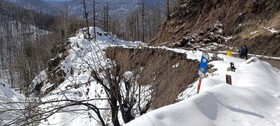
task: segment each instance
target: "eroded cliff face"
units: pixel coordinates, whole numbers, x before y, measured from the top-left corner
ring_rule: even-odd
[[[280,56],[279,49],[280,48],[274,45],[279,45],[280,27],[280,2],[277,0],[180,0],[179,6],[174,9],[170,16],[165,22],[161,30],[155,38],[149,43],[152,45],[157,45],[163,43],[172,43],[177,42],[182,43],[184,39],[189,39],[193,43],[208,43],[210,42],[225,43],[225,37],[233,37],[226,43],[229,45],[238,47],[246,43],[250,49],[250,53],[263,54],[267,55]],[[265,45],[261,47],[260,45]]]
[[[106,53],[107,57],[113,60],[121,66],[121,71],[133,71],[139,74],[138,84],[145,85],[151,84],[153,89],[152,98],[151,108],[158,108],[175,102],[179,94],[186,89],[189,84],[193,83],[198,77],[197,70],[199,63],[198,61],[192,60],[187,59],[185,54],[177,53],[163,49],[154,49],[146,48],[138,49],[117,47],[107,48]]]

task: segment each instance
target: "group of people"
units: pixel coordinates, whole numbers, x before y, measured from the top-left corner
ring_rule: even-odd
[[[245,45],[241,47],[240,47],[238,51],[239,57],[242,59],[246,59],[247,61],[248,57],[248,49],[246,45]]]

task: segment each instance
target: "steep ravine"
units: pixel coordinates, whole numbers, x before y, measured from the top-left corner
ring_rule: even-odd
[[[142,49],[129,48],[115,47],[107,48],[106,53],[107,57],[113,60],[121,66],[121,71],[138,71],[139,77],[138,82],[142,85],[152,84],[152,87],[154,91],[152,95],[152,99],[151,108],[155,109],[175,102],[179,94],[198,78],[197,70],[199,62],[194,60],[187,59],[185,54],[177,53],[163,49],[141,48]]]

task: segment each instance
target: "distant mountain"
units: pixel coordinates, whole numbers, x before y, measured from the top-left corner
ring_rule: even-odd
[[[26,9],[31,9],[41,13],[41,12],[47,14],[53,15],[58,14],[56,13],[60,10],[53,5],[43,0],[3,0],[11,3],[12,3],[18,6],[22,7]]]
[[[31,5],[27,4],[32,1],[32,0],[26,0],[26,1],[30,1],[24,4],[20,5],[18,4],[25,1],[24,0],[13,0],[9,1],[5,0],[0,0],[0,14],[2,18],[1,17],[0,22],[4,23],[8,23],[12,21],[21,22],[19,23],[33,25],[39,28],[40,29],[49,29],[54,20],[54,16],[44,13],[42,13],[42,11],[35,10],[35,2],[34,4],[33,2],[34,6],[30,4]],[[35,0],[33,0],[33,1],[37,1]],[[28,8],[30,9],[25,9]]]
[[[43,0],[46,2],[54,6],[58,6],[62,5],[66,2],[71,1],[72,0]]]
[[[69,5],[71,9],[70,14],[75,15],[81,15],[80,12],[80,0],[3,0],[5,1],[13,3],[19,6],[23,7],[27,9],[31,9],[41,12],[54,15],[55,14],[63,8],[63,6],[68,5]],[[141,0],[108,0],[109,4],[111,10],[110,11],[111,14],[118,13],[125,13],[130,11],[136,8],[140,5]],[[97,0],[96,2],[97,10],[101,10],[103,9],[103,5],[108,1],[104,0]],[[146,5],[153,5],[158,3],[158,0],[145,0]],[[90,1],[89,6],[91,6],[91,0]],[[161,4],[165,3],[161,1]]]
[[[110,10],[109,11],[110,15],[120,14],[124,14],[125,15],[126,13],[131,11],[139,7],[140,5],[141,0],[108,0]],[[81,15],[81,10],[80,12],[81,6],[80,1],[78,0],[44,0],[51,4],[57,7],[58,8],[62,8],[66,5],[68,5],[70,9],[71,7],[70,14],[78,16]],[[96,3],[96,7],[98,12],[102,11],[103,7],[107,2],[106,0],[100,0],[102,1],[97,0]],[[158,0],[145,0],[145,4],[150,7],[152,5],[156,5],[158,4]],[[92,7],[92,1],[90,1],[89,4],[88,3],[90,10]],[[162,1],[160,1],[161,6],[163,6],[164,2]]]

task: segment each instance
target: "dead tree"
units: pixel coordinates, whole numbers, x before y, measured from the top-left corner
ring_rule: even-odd
[[[92,37],[94,37],[94,41],[96,41],[96,0],[93,0],[93,22],[94,34],[93,32],[94,36]]]
[[[108,0],[105,2],[107,3],[103,5],[103,27],[106,32],[109,32],[109,4]]]
[[[6,117],[7,119],[4,124],[1,119],[0,121],[2,125],[31,125],[38,124],[42,121],[46,120],[49,117],[61,111],[66,112],[72,112],[75,110],[67,110],[66,108],[74,106],[84,106],[88,108],[90,110],[94,111],[99,121],[99,122],[102,126],[106,126],[106,124],[100,112],[100,108],[94,105],[89,103],[89,101],[98,100],[107,100],[105,99],[96,99],[80,100],[80,101],[68,99],[58,100],[51,100],[43,102],[42,101],[38,102],[33,100],[27,99],[26,101],[22,101],[18,102],[14,101],[6,102],[0,102],[0,106],[1,108],[5,108],[4,111],[6,113],[12,113],[10,114],[6,114],[10,116],[11,117]],[[22,106],[18,108],[7,107],[8,106]],[[42,110],[43,109],[39,107],[43,105],[48,106]],[[15,115],[11,114],[13,113],[18,113]],[[65,102],[65,105],[60,103]]]
[[[166,0],[166,17],[169,18],[170,16],[170,0]]]
[[[89,12],[87,8],[87,0],[81,0],[82,8],[82,10],[81,10],[83,14],[83,16],[85,19],[86,23],[87,35],[87,39],[90,40],[90,36],[89,25],[89,18],[88,20],[89,16]]]
[[[142,0],[141,5],[141,11],[142,25],[142,41],[145,42],[145,20],[144,22],[145,18],[145,4],[144,0]]]
[[[144,98],[139,95],[144,92],[142,92],[141,87],[137,82],[136,74],[134,73],[132,77],[128,78],[125,78],[124,73],[120,66],[121,65],[111,62],[110,63],[112,67],[108,68],[101,68],[104,72],[103,76],[105,76],[105,79],[101,79],[101,75],[95,70],[93,70],[91,74],[94,79],[101,85],[103,86],[107,95],[109,104],[110,104],[111,115],[111,119],[114,126],[120,126],[120,124],[118,118],[118,114],[120,110],[122,117],[122,118],[126,124],[127,123],[134,119],[135,119],[135,114],[133,114],[134,108],[138,109],[139,115],[145,114],[147,110],[148,110],[150,102],[147,103],[146,108],[141,108],[140,105],[140,101]]]

